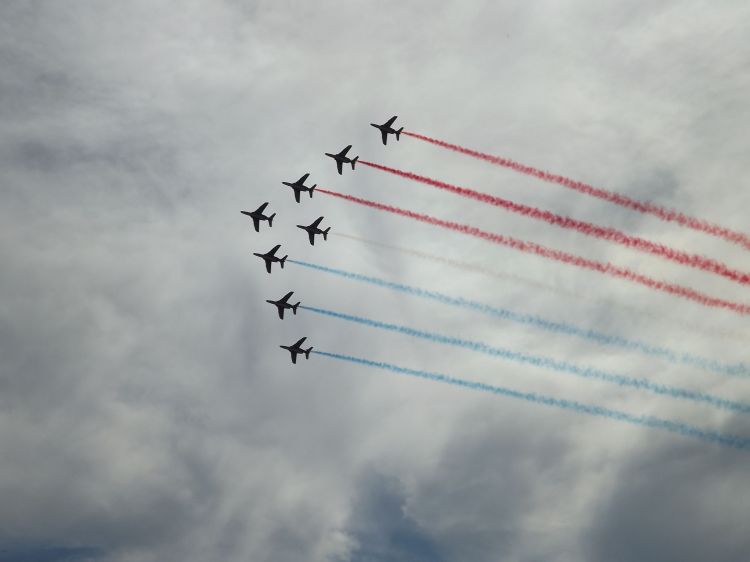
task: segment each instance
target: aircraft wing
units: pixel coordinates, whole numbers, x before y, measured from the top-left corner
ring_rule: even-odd
[[[279,243],[278,245],[274,246],[268,253],[269,255],[274,256],[275,254],[281,246]]]
[[[348,145],[337,155],[342,156],[346,156],[346,155],[350,149],[351,149],[352,145]]]
[[[288,303],[288,299],[293,295],[293,291],[291,291],[289,292],[281,298],[279,302],[286,303]]]
[[[321,216],[313,222],[310,226],[310,228],[317,228],[323,219],[324,217]]]
[[[382,141],[384,145],[387,145],[387,136],[388,134],[386,130],[381,130]]]
[[[394,122],[397,118],[397,116],[394,116],[388,120],[384,125],[386,127],[390,127]]]
[[[306,340],[306,337],[304,337],[299,340],[299,341],[295,343],[293,347],[300,347],[302,343]]]
[[[315,233],[311,230],[309,230],[307,231],[309,239],[311,245],[314,245],[314,237]]]
[[[338,172],[341,176],[342,174],[342,165],[343,165],[342,161],[338,160],[336,160],[336,161]]]
[[[304,175],[300,177],[300,179],[295,183],[302,185],[303,185],[309,176],[309,173],[305,173]]]
[[[254,216],[251,218],[253,219],[254,227],[256,232],[259,232],[259,218],[258,218]]]
[[[262,214],[265,209],[268,205],[268,202],[264,202],[255,212],[255,213],[260,214]]]
[[[278,306],[277,304],[277,310],[279,317],[279,318],[283,320],[284,314],[284,309],[282,306]]]
[[[271,260],[266,258],[264,258],[265,263],[267,271],[270,275],[271,271]]]
[[[296,188],[293,188],[294,192],[295,201],[298,203],[300,203],[300,190]]]
[[[292,363],[295,364],[296,364],[297,354],[295,351],[290,351],[291,355]]]

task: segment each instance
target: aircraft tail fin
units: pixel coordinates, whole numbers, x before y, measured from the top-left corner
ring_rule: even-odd
[[[304,350],[304,352],[306,359],[309,359],[309,356],[311,352],[313,349],[312,345],[311,347],[306,350]]]
[[[294,305],[292,305],[292,310],[294,315],[298,314],[297,313],[297,310],[301,302],[299,302]]]
[[[288,255],[285,255],[284,257],[280,259],[280,266],[283,270],[285,262],[288,257]]]
[[[322,232],[324,240],[327,240],[327,235],[329,232],[331,228],[332,227],[329,227],[322,231]]]
[[[359,156],[357,156],[353,158],[351,162],[352,170],[356,169],[355,168],[355,165],[358,160]]]
[[[309,190],[309,197],[312,198],[313,196],[313,192],[317,186],[317,184],[314,184]]]
[[[276,213],[271,214],[268,219],[269,225],[269,227],[272,227],[272,223],[274,218],[276,215]]]
[[[397,141],[399,140],[401,132],[403,131],[404,127],[401,127],[401,128],[395,131],[395,134]]]

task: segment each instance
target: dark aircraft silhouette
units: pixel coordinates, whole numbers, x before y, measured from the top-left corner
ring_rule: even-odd
[[[297,341],[297,342],[290,346],[281,345],[280,348],[288,350],[291,354],[292,363],[296,365],[297,354],[304,354],[306,359],[309,359],[309,355],[313,348],[312,346],[306,350],[301,347],[301,344],[306,340],[306,336]]]
[[[308,191],[310,198],[312,198],[314,189],[317,185],[316,183],[311,187],[307,187],[303,184],[307,179],[309,177],[309,173],[305,173],[304,175],[299,178],[296,182],[281,182],[285,185],[291,187],[294,191],[294,196],[297,203],[300,203],[300,193],[303,191]]]
[[[280,247],[280,245],[277,245],[270,250],[266,254],[254,253],[254,255],[260,257],[265,261],[267,271],[270,275],[271,271],[271,264],[274,262],[279,262],[282,269],[286,260],[288,256],[286,255],[282,258],[280,258],[275,255],[277,251]]]
[[[385,146],[387,143],[387,134],[395,134],[397,142],[399,140],[401,132],[403,131],[403,127],[395,130],[392,126],[393,122],[397,119],[397,116],[393,116],[393,117],[381,125],[371,123],[371,127],[372,126],[380,130],[382,137],[382,141]]]
[[[274,213],[269,216],[265,216],[263,213],[269,202],[264,202],[259,208],[254,211],[250,212],[246,211],[241,211],[241,213],[248,216],[252,218],[254,225],[255,231],[259,233],[259,225],[261,220],[265,220],[269,223],[269,227],[272,227],[273,218],[277,215]]]
[[[276,306],[278,311],[279,318],[283,320],[284,316],[284,309],[291,309],[294,315],[296,315],[297,309],[300,304],[300,301],[293,305],[288,302],[289,298],[293,295],[293,291],[290,291],[280,299],[276,301],[270,300],[265,301]]]
[[[351,163],[352,170],[356,169],[354,168],[359,156],[357,156],[351,159],[346,156],[352,145],[347,145],[342,151],[337,154],[326,153],[324,154],[332,158],[336,161],[338,172],[342,176],[342,167],[344,163]]]
[[[327,235],[330,230],[330,227],[324,229],[320,229],[319,226],[324,217],[321,216],[311,224],[307,226],[297,225],[297,227],[307,231],[309,238],[310,244],[314,246],[314,238],[316,234],[322,234],[324,239],[327,240]]]

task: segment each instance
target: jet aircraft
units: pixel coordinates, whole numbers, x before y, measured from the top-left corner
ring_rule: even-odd
[[[306,340],[306,337],[303,337],[291,346],[280,345],[279,347],[288,350],[291,354],[292,363],[296,365],[297,354],[304,354],[306,359],[309,359],[309,355],[313,348],[312,346],[305,350],[301,347],[302,343]]]
[[[298,302],[293,305],[288,302],[290,297],[294,294],[292,290],[285,295],[277,301],[271,300],[267,300],[265,301],[277,307],[279,318],[283,320],[284,316],[284,309],[291,309],[294,315],[296,315],[298,306],[302,303]]]
[[[343,164],[347,163],[351,163],[352,170],[355,170],[355,165],[359,157],[358,155],[351,160],[347,155],[348,151],[351,149],[352,145],[347,145],[342,151],[337,154],[325,153],[326,156],[333,158],[336,162],[338,173],[342,176],[342,168]]]
[[[319,227],[320,222],[325,218],[321,216],[308,226],[296,225],[299,228],[307,231],[309,238],[310,244],[314,246],[314,238],[316,234],[322,234],[324,240],[327,240],[327,235],[331,228],[321,229]]]
[[[387,143],[387,134],[394,134],[398,142],[401,132],[403,131],[403,127],[395,130],[392,126],[394,122],[397,118],[397,116],[394,116],[381,125],[371,123],[371,127],[372,126],[380,130],[382,137],[382,141],[385,146]]]
[[[300,194],[303,190],[309,192],[310,199],[312,198],[315,187],[317,187],[317,183],[310,187],[305,186],[304,183],[307,179],[309,177],[309,173],[305,173],[304,175],[300,177],[297,181],[293,182],[281,182],[285,185],[291,187],[294,191],[294,195],[296,203],[300,203]]]
[[[262,258],[265,262],[266,268],[268,273],[271,274],[271,266],[273,262],[279,262],[282,269],[286,260],[288,256],[286,255],[282,258],[280,258],[275,255],[281,245],[277,245],[264,254],[254,253],[255,256]]]
[[[259,208],[254,211],[250,212],[246,211],[241,211],[241,213],[248,216],[252,218],[254,225],[255,231],[259,233],[259,225],[261,220],[267,221],[269,223],[269,227],[272,227],[273,218],[277,215],[274,213],[269,216],[265,216],[263,213],[269,202],[264,202]]]

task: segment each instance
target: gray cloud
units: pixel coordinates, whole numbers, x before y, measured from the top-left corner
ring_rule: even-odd
[[[439,552],[435,539],[405,512],[407,501],[404,491],[398,480],[375,473],[370,473],[362,477],[358,485],[358,494],[352,503],[352,511],[347,522],[345,531],[354,545],[352,550],[345,559],[358,562],[371,562],[396,559],[413,562],[424,561],[438,561],[443,559]]]
[[[67,547],[51,546],[29,545],[15,545],[0,548],[0,555],[4,561],[9,562],[91,562],[102,558],[103,553],[96,548],[88,547]]]
[[[744,455],[722,452],[707,456],[698,446],[686,445],[665,450],[638,451],[621,469],[621,477],[616,478],[608,492],[603,495],[595,513],[593,528],[589,536],[590,560],[605,559],[620,561],[655,559],[668,561],[712,559],[731,561],[746,560],[750,554],[743,517],[750,496],[742,487],[750,474],[743,461]]]
[[[731,361],[749,359],[735,339],[705,337],[601,302],[603,297],[716,329],[748,332],[743,319],[324,197],[296,205],[280,182],[308,172],[320,184],[642,269],[728,298],[745,299],[744,290],[702,274],[553,229],[361,167],[340,178],[321,154],[351,143],[361,156],[644,235],[741,265],[742,250],[409,139],[384,147],[368,123],[397,113],[406,126],[668,205],[742,229],[749,196],[738,181],[747,175],[746,37],[749,9],[700,3],[637,3],[618,9],[582,1],[570,4],[386,2],[304,6],[278,2],[144,1],[108,5],[80,2],[4,2],[0,8],[0,412],[0,549],[51,560],[99,557],[110,562],[237,560],[514,560],[670,557],[686,560],[747,558],[748,542],[741,532],[745,456],[660,433],[457,390],[316,357],[293,368],[278,345],[308,334],[316,349],[345,352],[748,435],[747,421],[593,383],[585,383],[304,313],[280,323],[264,300],[293,289],[305,303],[461,336],[748,400],[747,385],[526,328],[476,317],[294,267],[267,275],[251,253],[281,243],[290,256],[384,277]],[[335,230],[482,263],[593,297],[579,300],[379,251],[339,238],[311,248],[294,226],[322,214]],[[267,202],[278,215],[273,229],[256,234],[239,211]]]

